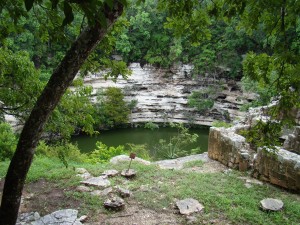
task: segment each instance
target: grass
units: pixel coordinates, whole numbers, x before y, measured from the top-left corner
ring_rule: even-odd
[[[300,196],[275,187],[267,184],[262,185],[254,185],[249,189],[245,187],[243,180],[239,179],[240,176],[246,176],[246,174],[236,171],[229,174],[217,173],[204,174],[191,172],[190,173],[174,170],[162,170],[153,165],[147,166],[138,163],[134,161],[131,167],[137,171],[137,178],[127,181],[119,176],[110,179],[113,185],[119,185],[132,191],[134,200],[147,208],[159,211],[165,209],[172,210],[176,199],[192,198],[196,199],[205,206],[205,212],[197,215],[199,223],[217,218],[233,224],[281,224],[293,225],[299,224],[300,218]],[[36,158],[28,175],[27,182],[35,181],[42,178],[55,183],[63,187],[74,187],[79,185],[79,180],[75,177],[75,173],[73,167],[85,167],[92,175],[97,176],[107,169],[117,169],[119,171],[128,167],[128,163],[120,163],[116,165],[105,164],[97,165],[75,163],[70,163],[70,167],[66,169],[59,160],[44,158]],[[102,205],[102,201],[87,194],[76,192],[71,190],[65,193],[68,197],[82,200],[84,204],[80,207],[81,213],[90,212],[97,209],[105,212]],[[259,207],[259,202],[264,198],[280,198],[284,203],[284,210],[280,212],[268,213],[261,211]],[[6,162],[1,162],[0,173],[0,177],[4,177],[8,163]],[[200,166],[204,163],[200,161],[195,161],[184,165],[187,167]]]
[[[198,167],[202,167],[204,164],[205,163],[201,160],[194,160],[196,161],[192,161],[184,163],[183,168],[187,168]]]

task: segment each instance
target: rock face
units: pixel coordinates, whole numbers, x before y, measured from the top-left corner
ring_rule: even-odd
[[[257,155],[255,159],[254,164],[253,176],[260,179],[285,188],[296,191],[300,193],[300,155],[288,151],[284,149],[278,149],[276,155],[271,154],[265,150],[259,149]]]
[[[288,150],[294,152],[298,154],[300,154],[300,126],[296,126],[291,134],[288,134],[287,138],[284,143],[283,147]]]
[[[244,137],[236,133],[236,129],[242,129],[239,127],[234,127],[226,129],[227,128],[221,128],[211,127],[209,132],[208,149],[208,156],[212,159],[216,160],[227,166],[231,168],[238,169],[242,171],[246,171],[251,166],[252,162],[252,156],[254,153],[246,142]]]
[[[131,115],[130,122],[134,123],[139,122],[176,122],[187,123],[191,122],[202,125],[210,125],[215,120],[223,120],[229,117],[233,119],[244,114],[238,111],[240,106],[249,100],[251,101],[254,97],[248,94],[243,94],[238,87],[238,84],[234,81],[229,82],[219,77],[215,79],[203,76],[196,79],[192,79],[190,74],[192,69],[191,65],[182,65],[168,69],[159,69],[152,66],[146,65],[142,67],[137,63],[132,63],[129,67],[132,71],[132,75],[126,80],[119,77],[116,83],[110,80],[105,81],[103,73],[95,74],[85,78],[85,84],[93,86],[95,94],[98,89],[110,87],[117,87],[123,89],[126,101],[137,100],[138,102]],[[187,106],[187,97],[191,94],[193,90],[200,90],[209,87],[213,87],[218,92],[214,94],[215,103],[213,109],[208,114],[202,115],[198,114],[195,110]]]

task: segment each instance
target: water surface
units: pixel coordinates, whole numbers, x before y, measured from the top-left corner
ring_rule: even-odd
[[[108,146],[112,146],[116,147],[120,145],[126,145],[127,143],[140,144],[146,144],[152,157],[158,157],[153,155],[153,150],[159,141],[159,139],[164,139],[167,141],[178,133],[177,129],[168,127],[161,127],[158,129],[152,131],[152,130],[139,127],[140,128],[128,128],[116,129],[105,131],[101,131],[99,135],[95,136],[79,135],[72,138],[72,143],[77,143],[80,150],[85,153],[93,151],[96,147],[96,142],[100,141]],[[208,143],[208,134],[209,130],[208,128],[194,129],[189,129],[189,133],[195,133],[199,136],[196,143],[187,146],[185,150],[189,152],[193,149],[200,147],[202,153],[203,152],[207,151]]]

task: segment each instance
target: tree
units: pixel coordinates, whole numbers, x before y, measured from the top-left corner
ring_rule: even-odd
[[[98,99],[97,100],[98,102],[95,107],[96,107],[96,114],[99,119],[98,124],[99,122],[99,126],[112,128],[117,126],[128,122],[128,118],[130,111],[130,110],[127,104],[124,100],[124,96],[121,89],[114,87],[109,87],[104,91],[103,95],[98,95]]]
[[[82,30],[78,38],[74,41],[57,68],[53,72],[49,81],[38,99],[25,124],[19,139],[17,147],[8,169],[5,181],[0,211],[1,225],[12,225],[16,223],[24,183],[34,155],[35,148],[43,130],[45,124],[51,113],[74,78],[83,64],[97,44],[101,41],[111,26],[122,13],[124,5],[127,1],[93,1],[89,2],[81,1],[71,1],[73,5],[68,1],[54,1],[49,2],[43,1],[25,0],[26,9],[29,10],[36,4],[46,3],[55,10],[61,11],[62,8],[65,16],[63,23],[65,25],[71,23],[74,17],[72,9],[75,8],[79,9],[85,14],[88,19],[88,24],[86,28]],[[13,13],[14,19],[17,19],[18,13],[26,14],[21,1],[14,0],[11,2],[0,4],[1,10],[7,6],[7,11]]]

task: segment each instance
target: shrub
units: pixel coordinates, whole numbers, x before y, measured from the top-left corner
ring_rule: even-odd
[[[0,123],[0,161],[4,161],[6,159],[11,159],[13,155],[16,148],[17,143],[17,139],[12,130],[11,126],[7,123]]]
[[[124,146],[121,145],[116,147],[109,147],[101,142],[98,141],[96,144],[96,150],[95,150],[89,154],[88,153],[87,159],[85,159],[86,162],[93,163],[105,162],[109,161],[112,157],[123,154],[125,154]]]
[[[36,155],[41,155],[46,156],[50,158],[54,157],[60,159],[67,168],[68,166],[68,161],[72,161],[81,162],[85,161],[86,157],[86,155],[81,153],[78,147],[78,146],[68,142],[57,145],[52,145],[54,146],[48,145],[44,142],[46,141],[40,141],[39,144],[36,149]]]
[[[159,125],[158,125],[155,123],[151,122],[147,122],[144,127],[144,128],[152,130],[152,131],[156,129],[159,129]]]

